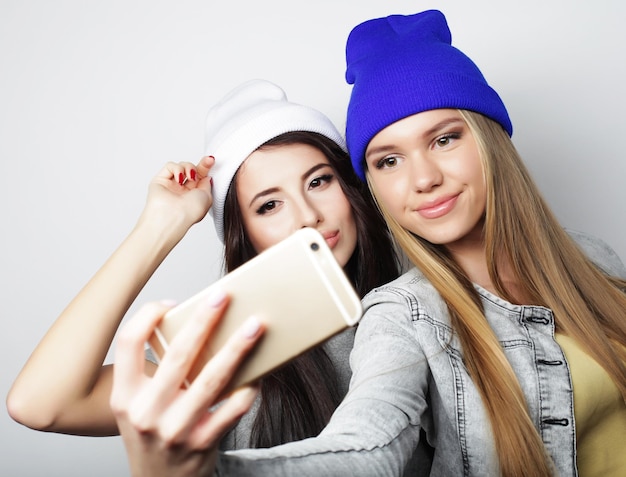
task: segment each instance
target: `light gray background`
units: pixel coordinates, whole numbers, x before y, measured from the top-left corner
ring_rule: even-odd
[[[573,2],[566,0],[510,2],[479,0],[409,1],[371,0],[160,1],[156,0],[58,1],[0,0],[0,158],[2,166],[0,274],[2,299],[0,392],[3,396],[37,342],[56,317],[130,230],[143,206],[148,181],[167,160],[197,161],[203,153],[203,123],[207,108],[235,85],[254,77],[269,79],[283,86],[291,99],[324,110],[342,130],[349,89],[343,81],[345,40],[350,29],[363,20],[395,13],[411,13],[435,7],[446,12],[455,44],[472,57],[507,104],[514,126],[514,140],[563,225],[597,234],[626,258],[626,239],[624,235],[626,95],[626,63],[624,59],[626,4],[619,0]],[[0,476],[122,476],[129,475],[120,438],[85,438],[38,433],[14,423],[4,410],[0,413]],[[195,227],[162,266],[137,302],[166,298],[183,299],[219,276],[221,247],[208,220]]]

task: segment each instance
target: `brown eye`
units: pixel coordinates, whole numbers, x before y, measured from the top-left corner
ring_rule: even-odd
[[[257,214],[262,215],[276,208],[277,204],[276,201],[268,201],[259,207],[256,212]]]
[[[395,157],[393,156],[389,156],[382,159],[376,163],[376,168],[379,169],[387,168],[391,168],[397,165],[399,160]]]
[[[311,189],[317,188],[332,181],[333,177],[335,177],[331,174],[326,174],[321,176],[317,177],[310,181],[309,186],[310,190]]]
[[[443,148],[448,146],[456,140],[461,137],[461,133],[453,132],[441,136],[435,139],[434,148]]]

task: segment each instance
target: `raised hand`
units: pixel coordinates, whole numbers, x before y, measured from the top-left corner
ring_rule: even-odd
[[[149,186],[146,205],[140,220],[177,219],[187,228],[199,221],[205,216],[212,204],[212,200],[210,170],[214,163],[214,157],[206,156],[196,165],[189,162],[169,162],[162,168],[152,180]]]

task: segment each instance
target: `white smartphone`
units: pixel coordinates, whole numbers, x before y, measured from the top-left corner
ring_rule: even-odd
[[[237,371],[223,395],[243,385],[251,383],[268,374],[287,362],[345,329],[355,325],[363,314],[360,299],[320,233],[311,228],[303,228],[247,262],[199,293],[169,311],[164,317],[149,340],[149,344],[158,360],[162,359],[169,343],[193,312],[198,302],[208,295],[214,287],[219,287],[230,296],[230,303],[220,323],[195,362],[187,379],[187,385],[198,375],[204,365],[220,348],[237,328],[252,314],[265,323],[265,333]]]

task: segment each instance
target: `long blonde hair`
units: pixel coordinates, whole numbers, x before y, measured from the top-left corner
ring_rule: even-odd
[[[499,270],[503,265],[510,266],[524,297],[529,297],[533,305],[545,306],[553,311],[557,330],[570,336],[608,372],[626,401],[626,306],[626,281],[605,275],[589,261],[559,224],[540,194],[509,137],[499,124],[477,113],[460,111],[477,144],[485,172],[487,191],[484,233],[486,256],[490,277],[499,295],[510,302],[517,302],[503,282]],[[452,323],[461,343],[465,365],[481,396],[490,420],[501,472],[505,476],[543,477],[554,474],[553,466],[530,415],[523,391],[498,339],[485,318],[480,298],[469,278],[443,246],[432,244],[404,229],[385,209],[384,205],[376,200],[397,242],[414,265],[422,271],[447,303]],[[375,199],[375,188],[368,175],[368,184]]]

